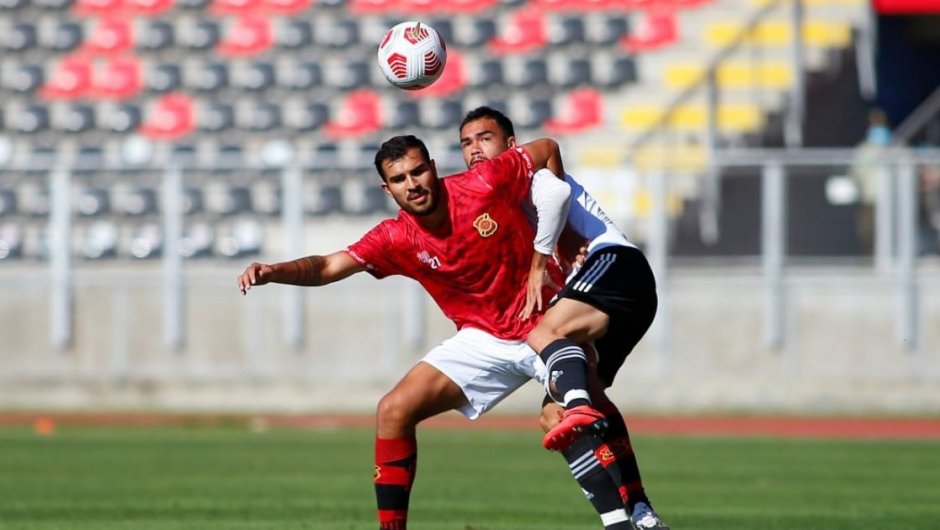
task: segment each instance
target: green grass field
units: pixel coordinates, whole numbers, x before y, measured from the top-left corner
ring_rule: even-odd
[[[372,486],[372,433],[366,430],[276,430],[257,434],[235,426],[228,428],[129,428],[119,429],[61,428],[53,437],[39,438],[28,429],[0,428],[0,529],[27,529],[139,530],[270,529],[375,530]],[[648,490],[662,516],[676,529],[940,529],[940,442],[790,440],[639,437],[635,441]],[[412,495],[411,530],[584,530],[600,528],[600,523],[559,457],[542,450],[535,432],[427,431],[420,434],[419,475]]]

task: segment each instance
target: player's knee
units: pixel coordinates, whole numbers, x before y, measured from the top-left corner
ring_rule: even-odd
[[[408,425],[411,421],[413,414],[406,400],[402,398],[399,394],[393,391],[382,397],[378,404],[376,413],[378,426],[380,431],[390,430],[388,429],[396,430]]]
[[[540,426],[544,432],[548,432],[559,423],[564,409],[557,404],[551,403],[543,406],[539,420]]]
[[[553,327],[546,325],[542,325],[546,323],[543,321],[530,332],[527,338],[527,342],[532,349],[538,353],[540,353],[553,341],[561,337]]]

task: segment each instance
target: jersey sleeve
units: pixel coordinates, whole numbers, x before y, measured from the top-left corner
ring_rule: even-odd
[[[346,253],[361,265],[372,275],[377,278],[382,278],[399,272],[394,260],[396,254],[394,240],[387,222],[383,222],[373,228],[358,241],[347,248]]]
[[[526,151],[521,147],[514,147],[485,163],[481,165],[481,178],[487,182],[496,192],[508,198],[513,202],[520,202],[525,199],[529,191],[534,173],[534,162]]]

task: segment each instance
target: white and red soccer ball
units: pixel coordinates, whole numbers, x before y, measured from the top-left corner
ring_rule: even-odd
[[[446,45],[435,29],[425,23],[414,21],[407,21],[394,26],[384,36],[378,48],[377,58],[380,69],[391,84],[406,90],[417,90],[431,85],[441,76],[446,63]]]

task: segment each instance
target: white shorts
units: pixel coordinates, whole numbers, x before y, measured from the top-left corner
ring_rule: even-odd
[[[532,378],[540,382],[544,381],[545,368],[541,360],[525,341],[499,339],[483,331],[471,328],[464,328],[455,335],[434,348],[421,360],[429,364],[444,374],[461,388],[470,404],[457,409],[471,420],[479,417]]]

